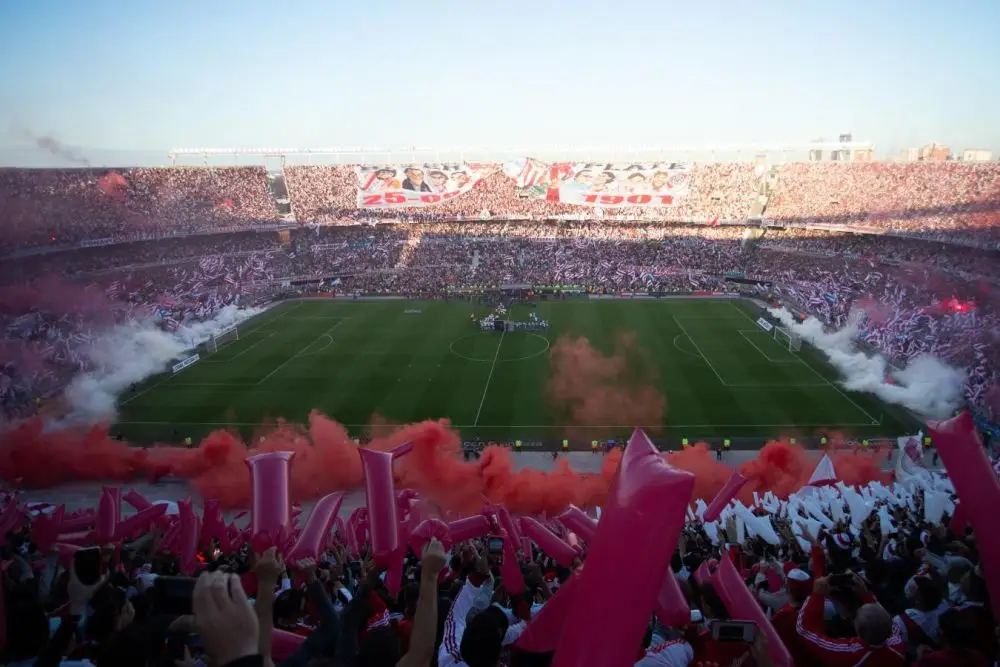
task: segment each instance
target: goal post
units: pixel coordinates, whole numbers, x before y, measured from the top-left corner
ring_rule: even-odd
[[[232,326],[216,334],[212,335],[206,343],[206,348],[209,353],[216,353],[220,348],[239,340],[239,330],[237,326]]]
[[[774,338],[782,347],[786,347],[790,352],[797,352],[801,350],[801,337],[784,327],[775,327],[774,332]]]

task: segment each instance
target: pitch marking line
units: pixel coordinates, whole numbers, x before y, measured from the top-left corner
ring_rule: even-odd
[[[730,383],[724,380],[708,359],[700,349],[695,341],[680,322],[676,316],[673,316],[675,321],[684,333],[679,335],[674,339],[675,347],[682,352],[694,358],[699,358],[705,362],[714,373],[724,387],[731,389],[789,389],[813,387],[826,387],[830,384],[821,376],[819,377],[824,381],[820,383],[763,384],[759,383]],[[698,356],[677,346],[676,341],[679,336],[685,336],[692,344],[698,352]],[[795,359],[794,363],[804,363],[799,359]]]
[[[692,358],[700,360],[703,358],[695,353],[684,349],[678,344],[678,340],[686,336],[683,334],[677,334],[673,339],[673,345],[677,350],[686,355]]]
[[[313,351],[302,355],[302,357],[313,356],[317,355],[321,352],[325,350],[332,344],[333,344],[334,340],[329,334],[323,334],[318,338],[326,338],[327,342],[324,346]]]
[[[545,341],[545,347],[540,351],[525,356],[508,359],[498,360],[498,363],[512,362],[529,360],[543,355],[548,352],[551,346],[549,339],[542,335],[531,332],[521,332],[539,339]],[[453,341],[449,346],[449,350],[452,354],[461,359],[473,362],[482,363],[489,363],[490,359],[484,359],[466,356],[454,350],[455,344],[463,340],[474,337],[484,335],[489,335],[490,332],[481,332],[464,336]]]
[[[752,340],[746,333],[754,333],[760,330],[738,330],[738,333],[760,353],[767,360],[772,363],[801,363],[801,360],[796,358],[790,359],[773,359]]]
[[[207,363],[229,363],[240,357],[277,334],[277,332],[270,332],[263,338],[243,349],[231,357],[224,359],[206,359],[201,361]],[[256,331],[246,335],[249,336],[256,332]]]
[[[265,326],[285,317],[287,314],[295,310],[304,303],[300,301],[288,309],[275,315],[273,314],[277,311],[281,311],[283,304],[261,314],[252,319],[262,318],[269,314],[273,316],[265,318],[265,321],[244,334],[249,335]],[[149,392],[161,386],[197,365],[193,364],[177,373],[173,373],[169,375],[139,392],[118,403],[119,407],[125,406]]]
[[[336,324],[321,334],[301,348],[296,354],[290,357],[284,362],[255,384],[257,386],[261,385],[294,360],[303,356],[309,356],[306,352],[310,347],[319,340],[324,337],[330,338],[331,343],[333,338],[328,335],[347,320],[346,318],[341,320]],[[323,349],[329,347],[329,342]]]
[[[704,354],[694,339],[689,333],[680,321],[677,316],[672,316],[673,320],[683,333],[687,337],[694,347],[697,352],[716,376],[723,386],[727,386],[726,382]]]
[[[474,428],[485,429],[510,429],[514,430],[529,429],[629,429],[640,428],[644,429],[709,428],[828,428],[873,426],[869,423],[835,423],[825,422],[821,424],[682,424],[656,425],[594,425],[590,426],[572,425],[537,425],[531,426],[507,424],[503,425],[449,425],[453,428],[460,429]],[[171,425],[176,424],[188,426],[267,426],[269,422],[182,422],[174,421],[122,421],[115,424],[120,426],[137,425]],[[371,426],[371,424],[340,424],[349,428],[362,428]],[[401,426],[404,424],[388,424],[392,426]]]
[[[836,391],[853,406],[870,420],[870,425],[880,425],[882,421],[874,417],[841,389],[820,373],[810,364],[793,352],[792,353],[800,362],[827,385]],[[748,314],[736,305],[731,303],[730,305],[743,315],[749,321],[756,323]]]
[[[482,395],[481,399],[474,421],[474,425],[478,423],[481,412],[490,386],[506,331],[505,329],[501,334],[491,366],[490,370]]]

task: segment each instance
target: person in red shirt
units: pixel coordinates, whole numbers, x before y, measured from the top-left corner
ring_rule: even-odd
[[[692,625],[685,635],[694,650],[693,663],[714,663],[722,667],[737,665],[751,667],[756,664],[752,659],[750,646],[740,642],[718,641],[713,639],[709,630],[698,632]],[[706,583],[696,588],[701,601],[700,609],[707,625],[713,620],[729,620],[731,617],[723,601],[719,596],[712,584]]]
[[[967,600],[959,607],[963,624],[975,631],[976,640],[974,646],[989,659],[996,659],[998,655],[998,645],[994,619],[990,609],[989,598],[985,580],[978,571],[967,572],[961,580],[962,590]]]
[[[796,629],[799,610],[808,598],[812,591],[813,583],[811,577],[801,569],[791,569],[786,576],[786,588],[788,595],[788,603],[776,612],[771,620],[772,625],[791,655],[795,665],[808,665],[811,661],[811,654]]]
[[[940,615],[938,619],[942,648],[938,650],[930,650],[922,647],[914,667],[989,667],[990,661],[979,651],[975,649],[977,641],[976,628],[967,624],[960,610],[952,609]]]
[[[857,636],[850,638],[834,638],[825,633],[824,609],[826,601],[830,594],[830,585],[827,576],[815,580],[813,592],[802,606],[797,619],[796,629],[808,651],[825,667],[906,667],[904,640],[895,630],[891,617],[867,589],[861,579],[855,575],[852,593],[863,603],[855,615],[854,626]]]

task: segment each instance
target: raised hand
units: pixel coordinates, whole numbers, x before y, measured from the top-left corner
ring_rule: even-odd
[[[447,562],[444,548],[442,543],[434,537],[425,545],[421,559],[422,572],[432,575],[436,577],[444,568]]]
[[[213,572],[200,575],[194,590],[192,605],[202,643],[212,660],[212,664],[223,665],[241,658],[257,654],[258,650],[259,628],[257,617],[249,602],[238,578],[230,574]]]

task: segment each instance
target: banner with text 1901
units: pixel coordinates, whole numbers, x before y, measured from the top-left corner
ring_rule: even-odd
[[[504,163],[504,172],[516,181],[518,197],[545,199],[554,202],[608,208],[640,206],[671,206],[677,204],[677,200],[688,193],[690,178],[689,166],[679,163],[544,163],[530,158]]]
[[[495,165],[472,163],[449,163],[443,164],[360,166],[355,169],[358,181],[357,208],[396,208],[428,206],[447,201],[468,191],[478,182],[497,170]]]

